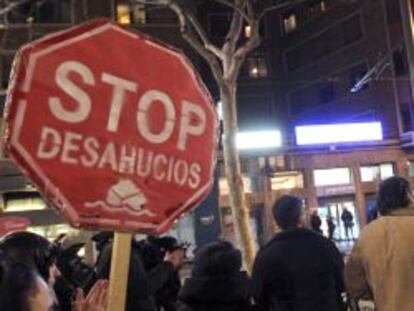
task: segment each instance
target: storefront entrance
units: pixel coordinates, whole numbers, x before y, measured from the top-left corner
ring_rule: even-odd
[[[334,231],[333,238],[338,241],[344,241],[354,239],[358,237],[360,232],[360,227],[359,223],[357,210],[355,204],[354,197],[348,197],[336,198],[325,198],[318,201],[319,208],[318,209],[318,214],[322,221],[322,225],[321,227],[325,236],[329,237],[328,230],[328,223],[327,221],[330,216],[335,225],[335,229]],[[351,213],[353,220],[353,226],[348,229],[348,234],[341,217],[346,208]]]

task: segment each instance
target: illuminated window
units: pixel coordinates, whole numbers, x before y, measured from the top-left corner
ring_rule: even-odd
[[[46,204],[39,194],[31,192],[24,192],[20,193],[8,193],[4,194],[5,204],[5,212],[18,212],[38,210],[42,210],[47,208]]]
[[[219,183],[219,191],[220,195],[229,195],[230,193],[230,191],[227,180],[226,178],[220,178]],[[244,188],[244,193],[252,193],[252,189],[251,180],[249,177],[243,176],[242,177]]]
[[[324,0],[320,0],[311,4],[309,10],[311,17],[316,17],[320,15],[326,11],[327,10],[327,6],[325,1]]]
[[[361,181],[364,182],[368,182],[382,180],[394,176],[394,167],[392,163],[385,163],[383,164],[371,165],[365,166],[361,166]]]
[[[251,36],[251,26],[247,25],[244,27],[244,35],[246,38],[250,38]]]
[[[147,20],[146,9],[144,4],[135,4],[133,7],[133,12],[132,14],[133,18],[133,22],[136,24],[146,24]]]
[[[131,22],[131,7],[127,4],[118,4],[116,8],[117,18],[117,22],[121,24],[130,24]]]
[[[314,170],[313,174],[314,176],[314,180],[315,186],[327,186],[338,185],[351,184],[351,172],[349,168],[346,167],[344,168],[320,169]]]
[[[253,149],[272,148],[276,148],[282,146],[282,141],[281,132],[278,130],[272,130],[268,131],[243,132],[237,133],[236,142],[238,149]]]
[[[408,161],[407,163],[408,169],[408,173],[410,177],[414,177],[414,161]]]
[[[288,13],[290,14],[285,15],[283,19],[283,22],[284,32],[287,34],[291,33],[297,29],[297,18],[296,14],[292,13]]]
[[[346,143],[353,142],[374,141],[382,139],[382,127],[380,122],[369,122],[367,123],[355,123],[333,124],[310,125],[302,126],[296,126],[295,128],[297,144],[302,145],[323,144],[330,143]]]
[[[35,233],[44,237],[50,240],[54,240],[55,239],[61,234],[66,234],[75,235],[75,233],[80,232],[76,229],[72,229],[69,225],[65,224],[54,224],[56,225],[38,226],[28,227],[28,231]]]
[[[248,75],[253,78],[260,78],[267,77],[268,74],[266,62],[265,58],[261,56],[252,56],[247,59],[248,71]]]
[[[271,184],[271,189],[274,190],[292,189],[297,188],[303,188],[304,186],[303,175],[301,172],[291,171],[293,172],[281,172],[273,173],[271,177],[270,176]]]

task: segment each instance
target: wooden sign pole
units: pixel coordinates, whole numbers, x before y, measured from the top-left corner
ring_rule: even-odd
[[[128,279],[129,266],[130,262],[131,245],[132,233],[115,232],[112,253],[109,291],[107,311],[124,311],[126,304],[126,298]]]

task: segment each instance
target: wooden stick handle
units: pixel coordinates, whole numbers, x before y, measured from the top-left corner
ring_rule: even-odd
[[[132,233],[115,232],[112,253],[111,266],[110,279],[108,303],[107,311],[124,311],[126,304],[126,297],[128,281],[128,276],[130,260]]]

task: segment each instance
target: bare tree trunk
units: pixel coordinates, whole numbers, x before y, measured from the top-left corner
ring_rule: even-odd
[[[249,216],[249,212],[246,206],[243,182],[241,174],[240,164],[238,151],[236,145],[237,123],[236,98],[237,81],[223,81],[220,85],[220,93],[223,109],[223,121],[224,131],[223,144],[226,175],[230,190],[230,202],[232,211],[235,221],[235,226],[236,236],[243,255],[245,268],[250,273],[253,265],[255,254],[255,247],[250,229]]]

